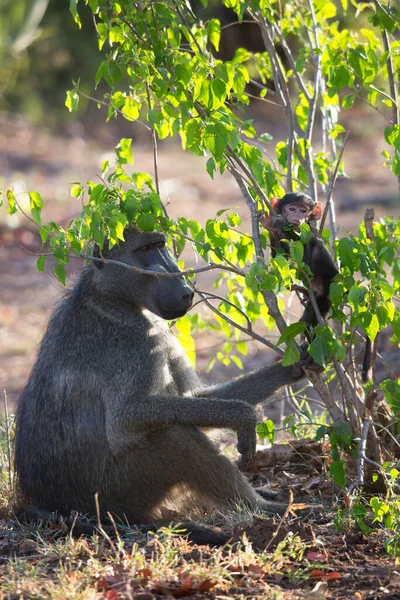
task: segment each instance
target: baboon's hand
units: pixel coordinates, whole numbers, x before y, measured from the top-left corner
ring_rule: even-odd
[[[309,369],[318,372],[322,372],[325,370],[321,365],[317,364],[309,354],[307,349],[308,345],[307,343],[301,345],[300,351],[301,351],[299,362],[293,365],[291,369],[293,378],[295,379],[304,377],[304,372],[303,368]]]
[[[244,429],[238,431],[237,435],[238,437],[238,441],[237,448],[240,455],[238,462],[239,470],[248,470],[254,458],[256,451],[256,424],[255,422]]]

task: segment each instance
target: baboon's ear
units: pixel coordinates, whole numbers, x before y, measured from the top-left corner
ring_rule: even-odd
[[[313,217],[315,220],[319,220],[321,218],[322,214],[322,207],[321,202],[318,202],[315,206],[313,212]]]
[[[272,197],[271,200],[271,206],[276,210],[278,207],[280,200],[280,199],[276,197]]]
[[[96,243],[93,247],[92,252],[92,256],[96,258],[101,258],[100,254],[100,250],[98,245]],[[99,261],[100,260],[95,260],[91,262],[93,262],[95,267],[99,269],[103,268],[104,267],[104,263]]]

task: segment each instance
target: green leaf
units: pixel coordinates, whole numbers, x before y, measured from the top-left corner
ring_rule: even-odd
[[[37,260],[37,269],[40,273],[41,272],[45,269],[44,268],[46,257],[46,255],[41,255]]]
[[[310,345],[308,349],[309,354],[314,360],[318,364],[325,366],[324,345],[322,340],[320,337],[316,337]]]
[[[271,134],[264,132],[266,133],[262,133],[259,137],[259,140],[262,142],[267,143],[272,141],[273,140],[273,136]]]
[[[122,207],[127,217],[129,225],[133,222],[136,215],[138,211],[138,201],[135,192],[132,190],[128,190],[125,197],[125,201],[122,203]]]
[[[311,240],[311,231],[310,226],[306,223],[301,223],[300,226],[300,240],[302,244],[308,244]]]
[[[18,208],[17,210],[15,195],[13,190],[9,189],[7,189],[6,194],[8,206],[7,208],[7,212],[11,215],[17,213]]]
[[[344,287],[342,282],[335,282],[335,281],[331,283],[330,288],[330,297],[332,304],[336,307],[340,305],[342,301],[344,293]]]
[[[245,62],[246,62],[251,59],[252,55],[252,53],[248,50],[244,48],[238,48],[235,52],[232,62],[238,64]]]
[[[294,339],[298,335],[304,332],[306,327],[306,322],[300,321],[287,326],[285,330],[280,337],[277,343],[278,346],[283,343]]]
[[[348,109],[352,107],[355,101],[356,96],[353,94],[348,94],[350,95],[345,95],[342,100],[342,105],[344,109]]]
[[[74,184],[71,189],[71,196],[77,198],[79,198],[81,195],[83,191],[83,186],[79,184]]]
[[[290,245],[290,254],[292,258],[297,265],[299,265],[302,263],[304,252],[304,246],[302,242],[300,241],[296,241]]]
[[[216,125],[212,124],[208,124],[205,129],[204,136],[204,143],[206,147],[212,154],[217,164],[222,160],[223,156],[227,143],[227,139],[221,134],[221,130]]]
[[[206,164],[206,169],[209,175],[213,180],[216,168],[216,164],[214,159],[213,158],[209,158]]]
[[[400,148],[400,125],[392,125],[394,126],[385,128],[384,133],[385,139],[387,143],[393,147],[393,148],[398,149]]]
[[[69,9],[71,13],[76,24],[78,25],[79,29],[81,29],[82,25],[80,20],[79,15],[77,11],[77,6],[78,0],[70,0],[70,4]]]
[[[69,112],[72,112],[77,110],[79,101],[79,95],[77,91],[78,90],[70,90],[72,91],[67,91],[66,94],[65,106],[68,108]]]
[[[41,224],[41,210],[43,206],[43,200],[40,194],[36,192],[29,192],[30,202],[30,208],[33,220],[39,225]]]
[[[339,487],[343,488],[346,484],[346,477],[345,472],[344,465],[343,461],[337,460],[339,461],[333,461],[330,465],[330,472],[333,477],[335,482]]]
[[[133,164],[133,159],[131,146],[132,142],[132,138],[122,138],[116,148],[116,151],[120,164],[124,164],[129,163]]]
[[[282,361],[282,366],[290,366],[297,363],[299,361],[300,357],[300,353],[295,344],[294,341],[289,341],[285,350],[284,355]]]
[[[64,264],[60,263],[57,263],[54,268],[54,271],[57,278],[65,287],[66,273]]]
[[[355,285],[351,287],[351,288],[348,295],[348,298],[350,302],[357,306],[362,303],[367,291],[365,287]]]
[[[220,21],[214,18],[209,21],[207,29],[208,36],[210,41],[215,48],[218,53],[221,32]]]
[[[273,446],[275,437],[275,426],[272,420],[268,419],[268,420],[258,423],[256,431],[258,436],[262,439],[267,439]]]
[[[153,231],[155,228],[156,221],[154,216],[148,213],[139,216],[137,223],[140,229],[144,231]]]

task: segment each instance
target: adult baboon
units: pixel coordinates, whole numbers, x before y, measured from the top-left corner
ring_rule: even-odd
[[[102,515],[109,511],[133,524],[158,520],[163,503],[175,490],[184,488],[199,506],[222,506],[237,502],[275,512],[277,507],[256,493],[239,471],[217,448],[202,429],[228,427],[237,431],[241,464],[246,467],[255,453],[256,404],[263,401],[280,387],[301,377],[302,370],[285,367],[278,363],[236,378],[226,384],[205,388],[188,362],[183,350],[163,319],[173,319],[184,315],[192,304],[193,293],[182,277],[166,277],[139,273],[116,264],[93,262],[83,270],[77,283],[66,295],[52,316],[27,385],[20,399],[16,420],[16,447],[15,460],[20,488],[25,501],[42,509],[67,514],[72,510],[91,515],[95,514],[94,496],[98,493]],[[126,242],[103,252],[103,257],[162,274],[179,272],[177,265],[165,246],[165,235],[129,229],[125,231]]]

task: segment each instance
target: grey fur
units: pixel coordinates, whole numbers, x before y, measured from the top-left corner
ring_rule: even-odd
[[[200,508],[222,507],[243,501],[248,507],[278,512],[280,507],[264,499],[254,491],[235,465],[220,453],[202,429],[226,427],[236,430],[242,466],[248,465],[255,453],[256,404],[262,402],[282,386],[299,377],[299,371],[276,364],[259,369],[221,385],[204,388],[188,361],[182,348],[162,318],[173,318],[185,313],[192,301],[192,294],[183,279],[144,275],[113,264],[93,263],[84,269],[75,287],[67,293],[51,318],[34,367],[19,403],[16,421],[16,449],[15,460],[19,483],[25,501],[44,509],[68,514],[72,509],[92,516],[95,512],[94,496],[98,491],[102,515],[110,512],[133,523],[149,522],[160,517],[160,508],[175,490],[186,490]],[[160,247],[164,238],[162,234],[127,230],[125,243],[104,252],[104,256],[146,269],[164,272],[179,272],[176,263],[165,248]],[[147,244],[147,252],[139,249]]]

